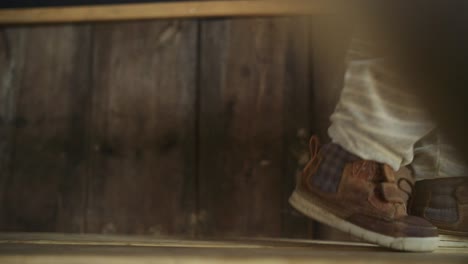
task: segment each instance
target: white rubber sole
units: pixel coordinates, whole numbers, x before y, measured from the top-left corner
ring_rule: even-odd
[[[384,235],[364,229],[354,224],[340,218],[316,205],[299,192],[295,190],[289,199],[289,203],[296,209],[305,215],[327,225],[360,238],[365,241],[377,244],[384,247],[391,248],[396,250],[416,252],[431,252],[438,248],[439,242],[439,237],[420,238],[416,237],[393,237]]]

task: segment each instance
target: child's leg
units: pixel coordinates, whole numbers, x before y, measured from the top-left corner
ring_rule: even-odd
[[[364,159],[376,161],[390,165],[394,170],[398,170],[401,166],[409,164],[413,161],[414,145],[434,128],[434,125],[415,94],[408,90],[401,88],[400,82],[384,59],[373,53],[372,44],[355,38],[349,51],[349,60],[342,93],[335,111],[331,117],[332,124],[328,131],[333,142],[341,146],[350,152]]]
[[[457,151],[451,144],[438,130],[434,130],[415,144],[414,151],[414,160],[411,165],[417,180],[431,179],[445,177],[468,176],[468,168]]]

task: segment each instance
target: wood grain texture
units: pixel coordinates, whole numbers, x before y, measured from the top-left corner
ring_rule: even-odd
[[[345,251],[387,251],[386,249],[373,244],[354,242],[321,241],[306,239],[263,238],[222,239],[210,240],[196,240],[167,238],[163,239],[153,236],[117,235],[89,234],[37,233],[12,233],[0,233],[0,251],[4,245],[18,244],[41,245],[49,246],[54,245],[87,246],[108,246],[131,247],[150,247],[155,249],[160,248],[197,248],[201,249],[205,248],[218,249],[258,249],[281,248],[288,248],[305,249],[313,247],[318,247],[324,249],[328,249],[340,246]],[[462,250],[462,248],[445,246],[440,249],[447,249]]]
[[[83,209],[81,193],[83,189],[84,157],[84,138],[86,103],[89,85],[86,75],[89,57],[81,54],[87,54],[89,41],[86,26],[55,26],[53,27],[21,28],[10,29],[12,35],[19,35],[19,42],[9,44],[18,49],[15,60],[18,81],[15,88],[16,99],[9,102],[15,104],[15,118],[9,122],[14,126],[14,136],[8,140],[14,149],[10,167],[6,172],[7,176],[3,218],[2,230],[35,231],[53,231],[57,230],[78,232],[82,231]]]
[[[233,0],[229,1],[197,1],[166,3],[126,4],[94,6],[60,7],[38,8],[6,9],[0,9],[0,24],[46,23],[69,22],[98,21],[133,20],[152,19],[171,18],[245,16],[277,16],[307,14],[320,14],[333,12],[336,1],[324,0],[290,0],[286,1],[280,0]]]
[[[311,237],[313,224],[290,207],[286,200],[294,187],[294,180],[307,160],[307,140],[310,135],[312,116],[308,39],[302,18],[205,20],[198,29],[198,21],[176,20],[65,26],[13,27],[7,29],[6,39],[1,46],[0,66],[2,81],[0,132],[2,137],[0,163],[0,229],[14,231],[50,231],[131,234],[149,234],[160,236],[239,236]]]
[[[309,159],[309,153],[308,142],[314,127],[314,109],[315,103],[312,96],[314,87],[310,54],[312,49],[310,38],[310,18],[305,17],[290,20],[286,22],[288,31],[287,45],[284,54],[286,62],[285,74],[285,80],[283,96],[284,104],[284,116],[282,125],[283,133],[283,178],[282,187],[283,191],[282,228],[282,237],[297,238],[312,238],[315,234],[315,222],[308,219],[289,205],[288,199],[295,187],[296,181]]]
[[[122,263],[177,263],[200,264],[210,263],[249,264],[266,263],[289,264],[303,264],[360,263],[407,263],[411,264],[442,263],[446,264],[457,263],[465,263],[468,256],[466,248],[441,248],[433,253],[418,253],[396,252],[369,244],[294,240],[285,241],[272,239],[228,241],[205,241],[161,240],[145,237],[122,237],[86,235],[68,235],[46,234],[29,236],[24,234],[0,234],[0,263],[30,264],[41,263],[61,264],[66,263],[81,264]]]
[[[96,25],[94,31],[94,45],[92,117],[90,143],[92,148],[87,217],[87,232],[98,233],[119,233],[150,234],[162,236],[171,235],[193,235],[195,222],[195,171],[195,87],[197,28],[197,21],[159,21]]]
[[[293,135],[303,128],[307,129],[308,124],[300,121],[305,119],[288,120],[293,113],[298,113],[308,96],[300,93],[306,91],[307,81],[292,81],[297,75],[291,72],[303,64],[292,51],[294,41],[289,32],[291,26],[298,21],[287,19],[241,19],[237,20],[210,20],[202,22],[201,36],[200,119],[199,196],[202,233],[208,236],[280,236],[282,232],[283,214],[289,214],[291,209],[285,207],[285,199],[295,175],[285,175],[294,170],[287,153]],[[295,109],[288,109],[293,101],[303,95]],[[307,79],[308,75],[299,77]],[[284,127],[285,123],[292,127]],[[300,113],[306,116],[310,113]]]
[[[345,59],[351,31],[351,24],[341,18],[334,16],[313,17],[310,22],[310,36],[312,47],[310,55],[314,66],[312,71],[314,82],[313,96],[314,130],[320,138],[322,142],[329,142],[328,129],[331,124],[330,117],[334,110],[338,102],[342,89],[345,72]],[[318,239],[348,241],[354,241],[358,240],[350,235],[325,225],[317,225],[315,236]]]
[[[327,132],[330,125],[330,117],[334,110],[339,99],[342,89],[345,71],[345,60],[352,24],[335,16],[323,16],[310,19],[310,35],[312,46],[310,55],[312,59],[314,84],[313,96],[315,129],[323,142],[329,140]]]
[[[18,50],[22,47],[21,35],[6,29],[1,29],[0,34],[0,227],[3,227],[3,223],[5,220],[5,204],[4,199],[7,188],[6,183],[7,177],[10,169],[10,165],[13,148],[12,143],[14,139],[14,126],[13,126],[15,118],[18,67],[22,67],[18,63],[23,61],[19,57]]]

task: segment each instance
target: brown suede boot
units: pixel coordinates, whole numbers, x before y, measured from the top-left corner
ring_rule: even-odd
[[[411,189],[410,179],[406,180],[405,175],[411,176],[409,171],[401,171],[397,180],[395,173],[388,165],[362,159],[348,152],[336,144],[327,144],[319,149],[318,137],[312,137],[310,143],[311,159],[298,180],[296,189],[291,196],[289,200],[292,206],[307,216],[345,232],[349,233],[371,243],[375,243],[388,248],[407,251],[432,251],[437,248],[439,239],[436,227],[424,219],[407,215],[407,209],[406,205]]]
[[[454,177],[452,178],[442,178],[418,181],[415,186],[409,208],[409,214],[422,217],[426,219],[438,228],[440,234],[468,238],[468,177]]]

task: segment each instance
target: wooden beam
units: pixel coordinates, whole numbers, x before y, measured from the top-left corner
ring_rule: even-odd
[[[24,8],[0,9],[0,24],[56,23],[69,22],[132,20],[173,18],[220,17],[245,16],[272,16],[295,15],[318,14],[329,13],[332,9],[330,3],[336,1],[315,0],[239,0],[223,1],[201,1],[154,3],[128,4],[58,7]]]

